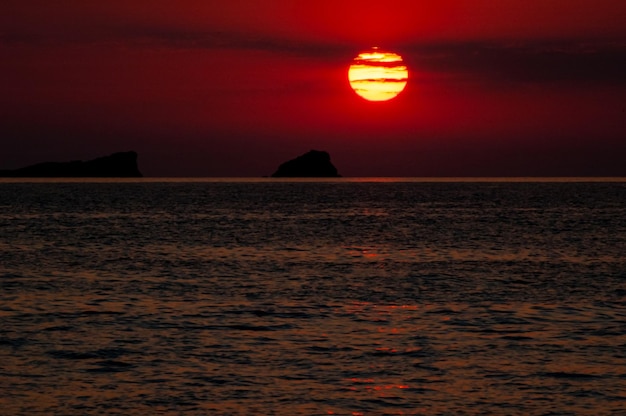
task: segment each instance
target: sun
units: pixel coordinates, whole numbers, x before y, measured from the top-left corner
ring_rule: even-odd
[[[388,101],[398,96],[405,88],[407,84],[409,75],[407,67],[404,63],[402,57],[395,53],[381,50],[377,46],[370,50],[361,53],[355,58],[348,71],[348,78],[351,88],[361,97],[369,101]]]

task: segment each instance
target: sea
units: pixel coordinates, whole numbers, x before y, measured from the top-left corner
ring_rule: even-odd
[[[123,179],[0,179],[0,415],[626,415],[626,179],[476,179],[354,178],[323,180],[269,179]]]

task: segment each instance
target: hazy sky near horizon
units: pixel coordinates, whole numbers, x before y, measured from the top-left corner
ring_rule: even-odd
[[[87,159],[122,150],[138,150],[141,171],[149,176],[258,176],[271,174],[279,163],[312,149],[328,150],[343,176],[626,176],[626,2],[619,0],[502,0],[376,1],[216,0],[111,0],[104,2],[29,0],[7,0],[0,7],[0,144],[0,168],[14,168],[41,161]],[[383,103],[368,103],[354,94],[347,80],[347,69],[354,56],[374,45],[402,54],[410,72],[408,88],[394,100]]]

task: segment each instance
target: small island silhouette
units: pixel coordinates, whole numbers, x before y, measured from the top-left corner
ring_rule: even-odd
[[[23,177],[42,178],[65,177],[101,177],[134,178],[143,176],[138,168],[137,162],[138,154],[133,151],[115,153],[111,155],[97,158],[92,160],[84,161],[56,162],[46,162],[12,170],[0,170],[0,177]]]
[[[304,154],[281,164],[276,172],[271,175],[271,177],[278,178],[286,178],[290,177],[297,178],[314,178],[319,177],[336,178],[341,177],[336,168],[331,162],[330,155],[324,151],[312,150]]]

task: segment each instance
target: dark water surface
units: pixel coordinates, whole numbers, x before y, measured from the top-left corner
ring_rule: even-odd
[[[599,183],[477,183],[325,181],[163,181],[30,183],[0,181],[0,415],[90,414],[162,415],[476,415],[626,415],[626,182]]]

